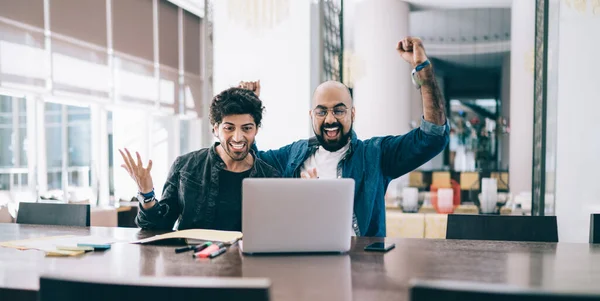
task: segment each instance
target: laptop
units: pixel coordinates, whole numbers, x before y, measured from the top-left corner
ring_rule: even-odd
[[[349,251],[352,233],[352,219],[355,183],[353,179],[325,179],[313,180],[293,178],[248,178],[243,180],[242,201],[242,221],[243,239],[239,246],[244,254],[267,253],[311,253],[315,252],[342,253]]]

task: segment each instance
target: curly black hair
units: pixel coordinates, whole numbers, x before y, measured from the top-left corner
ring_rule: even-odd
[[[246,89],[238,88],[230,88],[223,91],[214,97],[210,106],[210,119],[211,125],[220,124],[224,116],[242,114],[250,114],[253,118],[256,125],[260,128],[264,107],[261,101],[254,92]]]

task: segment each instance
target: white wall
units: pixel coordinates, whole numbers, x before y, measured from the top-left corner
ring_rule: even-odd
[[[600,70],[600,39],[597,38],[600,31],[600,7],[595,7],[596,15],[593,14],[594,8],[590,2],[582,13],[560,1],[558,71],[557,143],[556,174],[556,212],[559,228],[559,238],[561,242],[588,242],[590,212],[600,213],[600,185],[598,185],[598,171],[600,171],[600,140],[596,123],[600,110],[600,86],[598,78],[598,70]]]
[[[307,138],[309,134],[309,108],[312,93],[310,77],[311,55],[310,17],[311,1],[301,1],[283,0],[278,2],[279,8],[278,13],[272,13],[269,7],[260,8],[254,5],[263,1],[214,1],[215,20],[214,29],[214,94],[236,85],[242,80],[261,80],[261,99],[267,109],[263,117],[263,126],[257,137],[257,143],[260,149],[277,148],[299,139]],[[274,18],[271,24],[255,23],[254,15],[261,20],[267,20],[266,13]],[[242,4],[246,7],[231,7],[228,5]]]

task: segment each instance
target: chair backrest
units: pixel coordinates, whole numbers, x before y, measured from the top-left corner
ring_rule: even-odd
[[[231,278],[179,277],[156,277],[120,278],[93,276],[68,276],[42,275],[40,279],[39,301],[78,301],[82,300],[93,301],[119,300],[134,301],[197,300],[233,300],[266,301],[270,299],[270,281],[265,278]]]
[[[451,301],[455,300],[466,301],[477,301],[481,300],[492,301],[537,301],[548,300],[552,301],[583,300],[600,300],[600,295],[584,294],[572,294],[551,292],[535,289],[518,287],[501,284],[491,284],[471,282],[435,280],[412,281],[410,289],[410,301],[439,300]]]
[[[487,215],[463,215],[453,214],[448,216],[446,239],[486,240],[513,241],[552,242],[558,242],[558,233],[556,216],[509,216]]]
[[[590,243],[599,244],[600,242],[600,214],[591,214],[590,221],[590,236],[589,241]]]
[[[90,204],[77,204],[55,203],[38,203],[20,202],[16,222],[20,224],[34,224],[53,225],[76,226],[90,226]]]

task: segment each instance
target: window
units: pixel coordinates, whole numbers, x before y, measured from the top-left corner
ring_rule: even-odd
[[[90,200],[91,194],[91,112],[89,108],[52,103],[45,103],[45,110],[47,178],[48,183],[49,197],[64,200],[64,192],[68,193],[70,201]]]
[[[115,200],[114,196],[115,196],[114,174],[115,170],[114,166],[113,137],[113,114],[110,110],[107,114],[107,124],[108,146],[108,156],[109,170],[108,174],[109,180],[109,195],[110,199],[109,203],[113,203]]]
[[[180,121],[180,135],[179,139],[180,143],[180,154],[185,154],[200,149],[201,145],[202,127],[200,119],[184,119]]]
[[[69,187],[87,187],[91,186],[91,124],[91,113],[89,108],[85,108],[72,106],[67,106],[68,119],[67,126],[67,135],[68,163],[67,167],[68,173],[68,183]]]
[[[51,103],[45,103],[45,124],[46,152],[47,170],[48,190],[62,190],[62,165],[63,161],[62,152],[63,139],[62,126],[62,109],[63,105]]]
[[[0,95],[0,190],[7,190],[11,191],[18,190],[26,190],[28,186],[28,170],[27,166],[28,162],[27,141],[27,108],[26,99]]]
[[[162,195],[163,184],[166,182],[168,173],[172,164],[175,159],[176,151],[174,147],[177,140],[174,136],[174,118],[170,116],[153,116],[150,138],[151,145],[150,152],[150,157],[153,161],[152,175],[155,187],[155,191],[157,195]],[[143,163],[145,166],[148,162],[148,158],[143,158]]]

